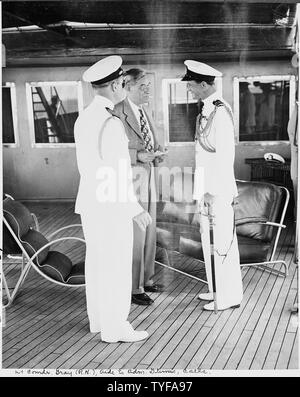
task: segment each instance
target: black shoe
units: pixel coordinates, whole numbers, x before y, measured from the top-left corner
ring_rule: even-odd
[[[150,286],[145,286],[144,289],[146,292],[157,292],[155,293],[163,292],[164,290],[164,285],[160,284],[154,284]]]
[[[132,303],[134,303],[138,305],[150,305],[155,302],[147,295],[148,294],[143,293],[139,294],[133,294],[132,297]]]

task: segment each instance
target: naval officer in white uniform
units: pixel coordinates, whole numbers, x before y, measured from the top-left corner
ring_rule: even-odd
[[[188,82],[188,88],[194,98],[201,101],[202,109],[196,120],[195,148],[196,154],[196,167],[194,193],[194,197],[199,203],[201,227],[201,237],[209,289],[208,293],[200,294],[198,298],[212,302],[213,298],[209,233],[209,224],[207,214],[210,205],[214,216],[214,254],[217,308],[221,310],[239,306],[242,300],[243,294],[242,280],[240,267],[238,246],[234,223],[233,199],[237,194],[237,190],[234,173],[234,161],[235,151],[233,118],[230,106],[217,92],[215,84],[215,77],[222,76],[221,72],[203,63],[191,60],[184,61],[186,68],[186,73],[182,80]],[[204,305],[204,310],[214,310],[214,302]],[[203,176],[203,180],[198,180],[199,176]]]
[[[112,115],[114,105],[124,99],[125,95],[122,65],[122,58],[118,56],[111,56],[102,59],[85,71],[83,75],[83,80],[91,83],[94,90],[95,96],[91,104],[81,112],[75,124],[75,137],[77,162],[80,175],[80,181],[76,204],[75,211],[81,215],[83,230],[86,242],[86,254],[85,267],[87,310],[91,332],[101,332],[101,339],[106,342],[133,342],[145,339],[149,334],[145,331],[135,331],[127,319],[129,314],[131,301],[132,250],[133,244],[133,217],[142,228],[146,228],[151,221],[151,217],[139,204],[133,190],[130,158],[128,148],[128,141],[123,125],[119,119]]]

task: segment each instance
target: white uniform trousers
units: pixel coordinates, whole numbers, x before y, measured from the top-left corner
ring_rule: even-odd
[[[214,254],[216,286],[216,295],[217,305],[219,309],[230,307],[241,303],[243,295],[243,290],[239,256],[237,237],[235,231],[233,231],[234,213],[232,206],[232,199],[216,198],[213,208],[213,212],[215,216],[213,229],[214,239]],[[207,207],[201,206],[201,228],[202,226],[201,237],[209,292],[213,292],[212,283],[210,238],[209,231],[209,221],[207,215]]]
[[[109,341],[118,340],[120,336],[125,334],[133,329],[127,319],[130,311],[131,299],[132,277],[132,260],[133,226],[132,219],[116,219],[115,214],[111,212],[102,213],[99,217],[92,211],[81,214],[84,235],[86,242],[86,258],[85,265],[86,287],[87,309],[91,332],[101,332],[101,339]]]

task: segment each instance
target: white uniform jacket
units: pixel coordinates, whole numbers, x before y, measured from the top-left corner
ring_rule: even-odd
[[[80,182],[76,205],[76,212],[80,213],[86,245],[85,269],[87,308],[90,332],[101,332],[101,338],[105,341],[118,341],[121,336],[133,330],[128,320],[131,303],[133,230],[132,218],[143,211],[133,191],[130,158],[128,148],[128,141],[122,122],[116,117],[112,116],[106,108],[113,109],[113,102],[101,96],[96,96],[92,102],[79,116],[75,125],[75,138],[78,167],[80,174]]]
[[[122,122],[116,117],[112,117],[107,108],[112,110],[114,106],[110,100],[104,97],[97,95],[92,102],[80,115],[76,121],[74,131],[76,146],[76,152],[78,168],[80,175],[80,180],[75,209],[75,212],[80,213],[87,211],[97,210],[102,212],[111,211],[123,214],[123,216],[132,218],[143,211],[135,196],[132,184],[132,172],[130,164],[130,158],[128,150],[128,140]]]
[[[194,199],[201,201],[203,194],[207,192],[213,195],[229,198],[232,198],[237,195],[237,190],[234,173],[234,166],[235,148],[233,123],[230,115],[223,105],[218,107],[212,123],[208,138],[213,147],[216,149],[215,152],[209,152],[203,149],[197,140],[196,143],[196,170],[200,170],[199,177],[203,176],[203,179],[197,180],[197,172],[195,178]],[[202,115],[207,118],[213,112],[215,107],[213,103],[216,100],[220,100],[231,110],[229,105],[218,93],[214,93],[203,101],[204,105],[202,111]]]

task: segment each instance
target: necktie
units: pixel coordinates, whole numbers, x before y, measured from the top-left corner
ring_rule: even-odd
[[[154,149],[152,144],[150,132],[148,128],[146,120],[143,112],[142,109],[139,109],[140,116],[140,120],[141,132],[144,140],[145,148],[146,150],[150,152],[154,152]]]

